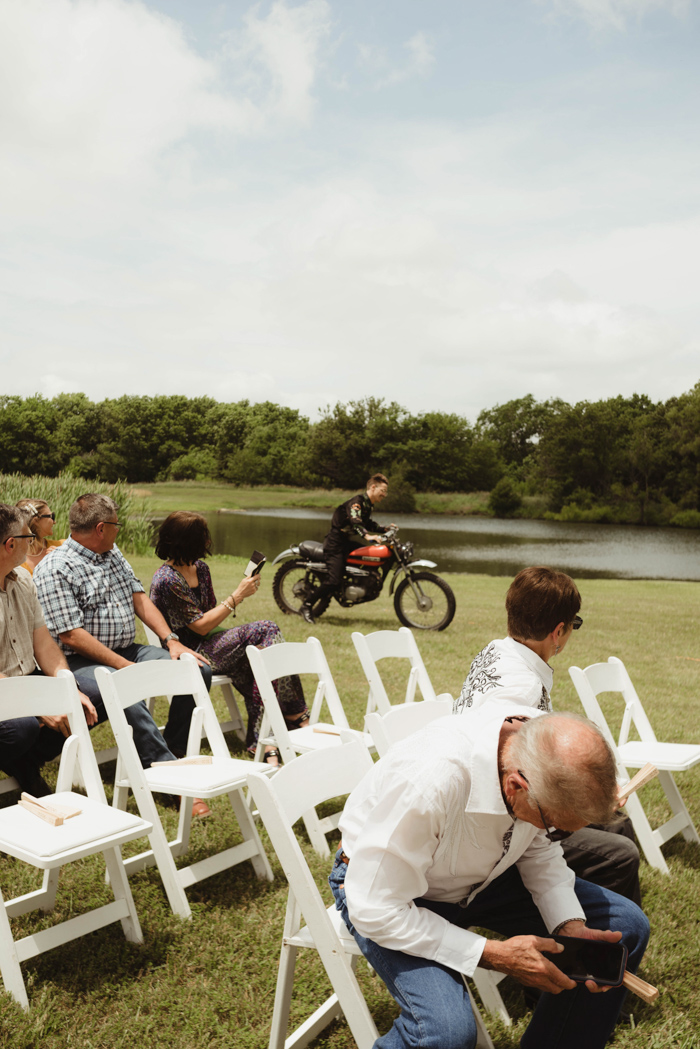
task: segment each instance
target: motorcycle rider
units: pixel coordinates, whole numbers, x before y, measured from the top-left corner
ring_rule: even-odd
[[[324,559],[328,567],[327,579],[314,594],[313,602],[318,617],[326,608],[334,591],[340,583],[349,551],[354,547],[383,541],[384,530],[371,518],[372,508],[388,495],[388,480],[382,473],[376,473],[367,480],[366,492],[354,496],[336,508],[332,517],[331,528],[324,541]],[[315,621],[311,603],[306,602],[298,612],[306,622],[312,625]]]

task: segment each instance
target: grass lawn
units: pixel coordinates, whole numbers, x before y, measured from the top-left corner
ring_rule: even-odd
[[[172,916],[154,867],[130,879],[146,942],[141,947],[125,942],[118,924],[23,964],[32,1011],[26,1015],[0,992],[0,1045],[32,1049],[164,1047],[171,1049],[263,1049],[267,1045],[287,883],[276,859],[271,856],[276,881],[259,884],[246,864],[200,883],[188,892],[194,919],[185,923]],[[566,670],[572,663],[583,666],[615,654],[624,659],[660,739],[690,743],[698,740],[698,697],[700,682],[700,587],[692,583],[600,580],[582,582],[584,624],[555,663],[554,703],[558,709],[580,709]],[[652,924],[652,939],[640,975],[661,989],[660,1001],[652,1007],[631,999],[636,1028],[618,1028],[614,1044],[621,1049],[690,1049],[700,1044],[700,1000],[694,984],[700,964],[700,848],[678,837],[664,847],[672,874],[669,879],[642,864],[644,903]],[[419,645],[436,690],[458,693],[472,657],[488,641],[505,633],[504,598],[509,579],[455,574],[448,578],[458,598],[456,619],[445,633],[418,635]],[[288,640],[304,640],[312,633],[321,639],[352,725],[360,728],[367,696],[349,633],[398,627],[388,596],[351,611],[334,606],[314,628],[279,612],[271,595],[272,573],[266,568],[261,592],[243,606],[240,618],[276,618]],[[58,908],[61,917],[110,898],[102,883],[100,862],[90,860],[67,867],[59,889]],[[298,1022],[328,993],[326,978],[313,952],[300,962],[293,1018]],[[198,823],[193,832],[193,849],[199,853],[237,835],[224,799],[216,799],[214,819]],[[510,1029],[488,1022],[498,1049],[516,1048],[530,1017],[516,983],[505,992],[516,1024]],[[381,982],[370,977],[362,964],[359,974],[380,1031],[388,1028],[395,1009]],[[0,868],[2,892],[13,896],[36,887],[41,880],[24,865],[3,856]],[[217,557],[210,561],[217,593],[228,594],[241,576],[243,560]],[[700,824],[700,770],[678,777],[681,792],[696,822]],[[316,1049],[351,1049],[348,1026],[338,1021],[313,1043]],[[653,823],[665,813],[660,789],[652,783],[640,795]],[[29,915],[12,921],[17,934],[51,924],[53,916]],[[151,557],[130,560],[146,586],[158,562]],[[305,850],[321,886],[328,867],[306,845]],[[109,739],[109,728],[102,725],[93,738],[102,745]],[[0,805],[14,803],[16,795],[0,795]],[[230,739],[232,749],[240,753],[239,741]]]
[[[239,487],[229,484],[209,482],[184,481],[180,482],[160,482],[134,486],[131,491],[136,501],[146,501],[150,512],[157,516],[185,508],[202,513],[213,512],[221,508],[247,510],[287,507],[328,509],[332,511],[338,504],[351,497],[356,491],[293,488],[288,486]],[[424,513],[465,515],[485,513],[489,497],[487,492],[468,493],[416,493],[417,512]]]

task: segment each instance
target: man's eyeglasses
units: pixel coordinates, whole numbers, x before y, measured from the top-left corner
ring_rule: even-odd
[[[9,539],[27,539],[32,540],[36,538],[31,532],[29,535],[13,535],[6,537]]]
[[[103,524],[109,524],[114,526],[118,529],[122,526],[120,522],[116,521],[104,521]]]
[[[574,631],[580,629],[583,623],[582,618],[578,615],[576,615],[573,620],[572,624],[572,628]]]
[[[52,519],[55,523],[56,517],[56,513],[46,513],[44,514],[37,514],[34,519]]]
[[[549,841],[554,842],[559,842],[569,837],[574,832],[558,829],[554,827],[550,828],[539,804],[535,799],[534,800],[540,815],[545,833]],[[522,771],[518,769],[518,773],[525,781],[529,786],[529,782]]]

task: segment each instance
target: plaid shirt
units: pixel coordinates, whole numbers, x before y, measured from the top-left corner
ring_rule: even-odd
[[[43,558],[36,568],[33,577],[48,628],[66,655],[74,654],[74,650],[60,641],[59,634],[77,628],[82,628],[111,650],[125,647],[133,642],[135,637],[135,621],[133,594],[144,592],[144,588],[117,547],[104,554],[95,553],[69,537],[50,557]]]

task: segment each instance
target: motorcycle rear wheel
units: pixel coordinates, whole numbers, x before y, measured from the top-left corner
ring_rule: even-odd
[[[298,615],[303,604],[314,605],[315,595],[322,580],[314,573],[307,568],[304,561],[290,560],[281,565],[273,578],[273,596],[279,608],[286,614]]]
[[[410,579],[405,576],[397,587],[394,598],[394,606],[397,617],[402,624],[410,628],[425,630],[442,631],[452,622],[456,609],[456,601],[450,586],[440,577],[430,572],[413,572]],[[414,592],[412,581],[419,593]]]

